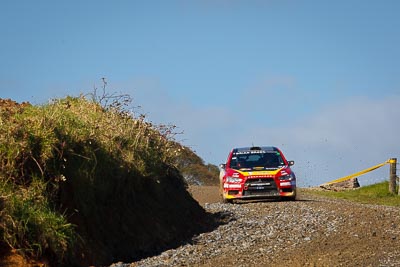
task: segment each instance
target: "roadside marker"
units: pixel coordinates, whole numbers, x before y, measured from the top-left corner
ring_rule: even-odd
[[[325,186],[340,182],[346,181],[351,179],[362,175],[366,173],[370,172],[383,166],[390,163],[393,163],[394,159],[390,159],[386,161],[385,162],[374,166],[358,172],[347,176],[345,176],[335,180],[321,184],[320,187],[323,186]]]

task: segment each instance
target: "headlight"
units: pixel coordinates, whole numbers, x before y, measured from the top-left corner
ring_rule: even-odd
[[[229,177],[229,175],[226,179],[226,182],[229,183],[238,183],[242,182],[242,179],[241,178],[233,177]]]
[[[279,180],[291,180],[295,179],[295,175],[292,173],[290,174],[284,175],[279,177]]]

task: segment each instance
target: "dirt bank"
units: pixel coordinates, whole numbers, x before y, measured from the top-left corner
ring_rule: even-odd
[[[220,201],[221,199],[221,195],[220,197],[218,186],[189,186],[189,191],[192,195],[195,200],[198,201],[199,204],[203,206],[207,203],[216,203]]]
[[[97,102],[80,97],[66,97],[41,106],[32,106],[26,103],[19,104],[12,100],[0,100],[0,142],[2,146],[0,153],[0,246],[0,266],[6,265],[6,257],[14,262],[18,256],[15,252],[30,258],[46,259],[52,266],[103,266],[111,264],[116,260],[133,261],[179,246],[201,232],[210,231],[214,224],[213,217],[198,204],[186,190],[186,182],[180,171],[172,164],[179,151],[170,148],[175,145],[168,134],[142,119],[136,119],[117,107],[121,103],[104,106]],[[163,131],[173,130],[166,127]]]

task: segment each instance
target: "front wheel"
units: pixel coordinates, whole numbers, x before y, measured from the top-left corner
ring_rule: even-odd
[[[296,201],[296,196],[293,196],[289,197],[283,197],[283,200],[286,201]]]
[[[223,197],[222,198],[222,203],[229,204],[233,204],[233,199],[227,199]]]
[[[283,197],[283,200],[288,201],[296,201],[296,197],[297,195],[295,191],[295,194],[292,196],[287,197]]]

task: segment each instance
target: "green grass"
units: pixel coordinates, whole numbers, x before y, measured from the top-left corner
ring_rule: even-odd
[[[368,204],[373,204],[391,206],[395,206],[400,207],[400,195],[388,193],[390,192],[388,190],[389,186],[387,181],[383,182],[358,188],[358,189],[334,192],[336,191],[321,191],[305,190],[306,192],[311,194],[324,196],[334,198],[338,198]]]
[[[62,260],[69,247],[74,244],[75,236],[75,228],[72,224],[68,223],[65,217],[57,212],[50,203],[49,198],[46,197],[46,183],[34,177],[29,186],[17,186],[10,183],[6,183],[1,179],[0,195],[3,202],[1,213],[0,231],[2,235],[3,241],[11,247],[17,249],[22,254],[40,256],[44,251],[48,251]]]
[[[172,141],[174,135],[173,126],[164,125],[160,126],[147,122],[145,116],[134,116],[124,109],[118,98],[109,105],[102,105],[99,101],[87,99],[83,97],[67,97],[54,100],[48,104],[35,106],[27,105],[22,108],[17,105],[12,105],[11,109],[0,105],[0,242],[26,254],[37,255],[48,254],[61,261],[64,256],[74,248],[74,240],[78,239],[74,226],[69,223],[65,214],[66,205],[83,199],[85,206],[81,209],[94,210],[97,200],[113,194],[112,190],[120,176],[135,180],[135,176],[146,177],[153,173],[160,174],[167,164],[172,164],[178,154],[180,146]],[[69,188],[82,189],[70,192]]]

